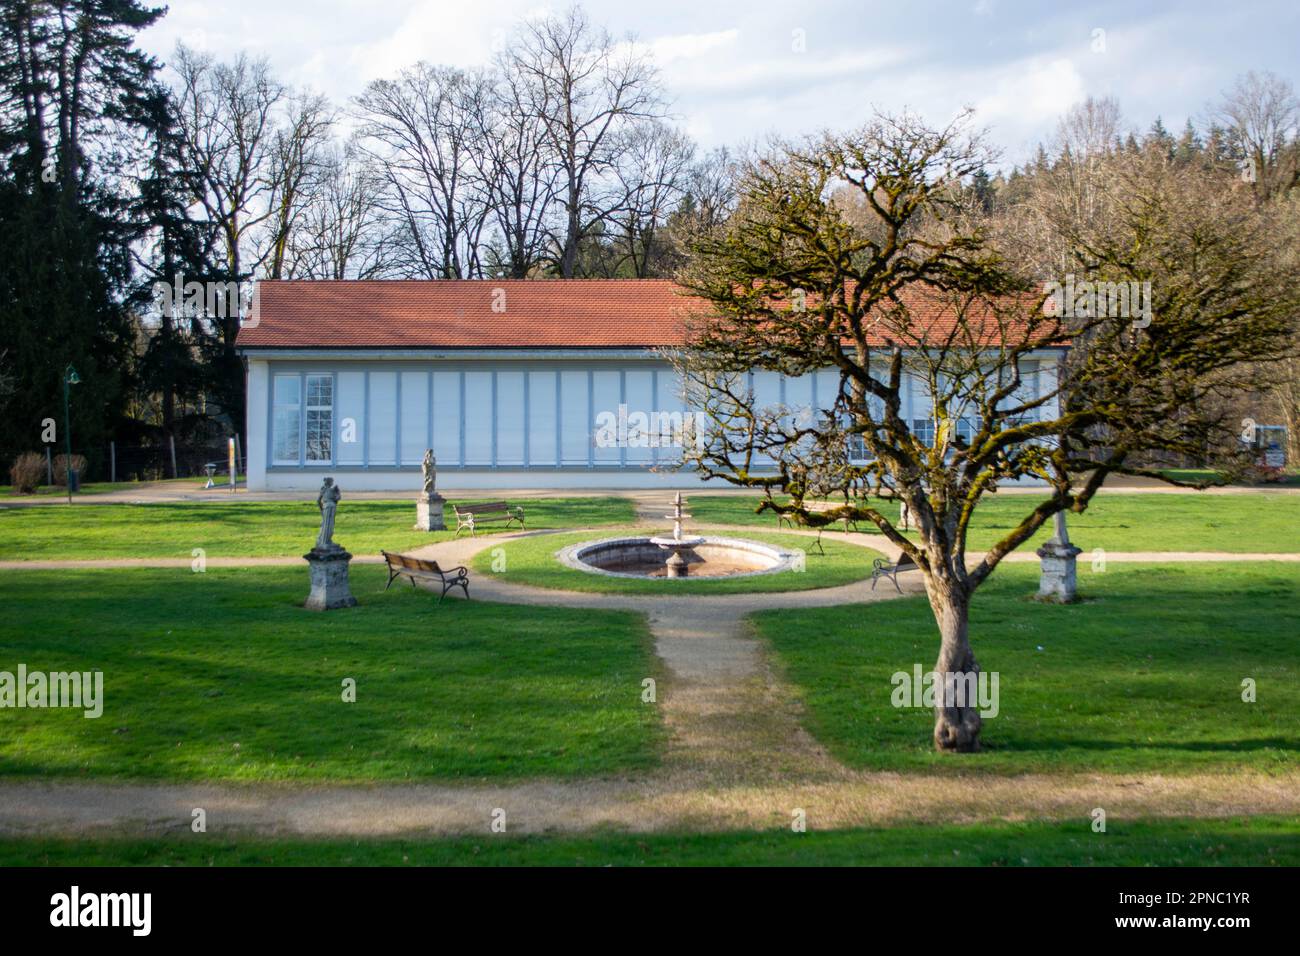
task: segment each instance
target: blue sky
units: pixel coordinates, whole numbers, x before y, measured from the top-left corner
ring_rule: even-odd
[[[1270,69],[1300,86],[1300,4],[1293,0],[1221,0],[1217,2],[1036,2],[1001,0],[782,3],[769,0],[658,0],[642,4],[593,0],[584,5],[592,19],[619,36],[630,33],[652,53],[662,73],[678,122],[706,147],[854,125],[865,119],[872,104],[893,110],[912,108],[937,125],[968,104],[1010,163],[1024,160],[1067,108],[1091,94],[1118,98],[1128,125],[1145,130],[1158,114],[1175,133],[1189,116],[1198,121],[1238,74],[1250,69]],[[222,57],[244,50],[269,57],[282,81],[315,88],[342,104],[369,82],[418,60],[467,66],[484,63],[520,19],[549,7],[520,0],[170,0],[170,14],[142,37],[144,47],[165,61],[178,39]]]

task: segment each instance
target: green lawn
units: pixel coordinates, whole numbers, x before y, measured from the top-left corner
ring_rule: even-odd
[[[778,831],[690,834],[638,834],[604,833],[588,836],[422,838],[361,840],[227,839],[206,835],[148,839],[0,838],[0,866],[520,866],[1096,866],[1300,866],[1300,818],[1118,820],[1112,817],[1104,834],[1092,833],[1089,821],[982,824],[794,832]]]
[[[931,749],[932,714],[927,710],[892,707],[893,673],[932,668],[939,648],[935,627],[925,598],[905,598],[883,604],[761,613],[754,620],[806,707],[805,726],[841,760],[856,768],[981,770],[1016,772],[1060,770],[1173,772],[1234,767],[1294,769],[1300,753],[1300,709],[1296,705],[1300,668],[1300,565],[1247,563],[1214,567],[1199,565],[1115,565],[1103,574],[1080,569],[1080,591],[1091,600],[1071,606],[1052,606],[1026,600],[1036,587],[1037,567],[1004,565],[974,597],[971,640],[982,669],[999,672],[1000,714],[985,721],[983,754],[938,756]],[[1242,680],[1256,680],[1258,702],[1242,702]]]
[[[0,575],[0,669],[13,673],[21,661],[30,671],[103,670],[105,704],[98,720],[67,709],[7,709],[0,713],[0,775],[74,778],[107,777],[181,780],[288,780],[345,782],[572,776],[635,770],[656,764],[660,732],[654,708],[640,703],[641,680],[659,674],[644,618],[624,612],[515,607],[449,598],[440,607],[427,591],[400,587],[384,592],[385,572],[378,566],[352,567],[357,608],[320,614],[300,608],[307,591],[306,567],[191,571],[146,569],[6,572]],[[343,678],[356,680],[356,703],[341,700]]]
[[[1162,469],[1161,473],[1166,477],[1185,482],[1201,482],[1224,483],[1222,479],[1222,473],[1214,469],[1198,468],[1185,468],[1183,469]],[[1292,485],[1300,484],[1300,474],[1293,469],[1287,469],[1280,482],[1263,482],[1243,481],[1238,484],[1266,487],[1273,484]]]
[[[674,580],[613,578],[569,568],[557,561],[554,553],[569,545],[589,540],[644,534],[645,530],[603,529],[597,533],[559,534],[513,539],[482,551],[470,563],[477,574],[491,574],[507,582],[546,588],[603,593],[642,594],[724,594],[805,590],[846,584],[868,576],[877,551],[828,539],[824,541],[824,555],[815,551],[813,538],[791,534],[747,533],[745,538],[805,551],[804,570],[752,577]],[[712,534],[707,529],[696,532],[692,526],[691,533]]]
[[[1096,547],[1111,551],[1210,551],[1275,553],[1300,551],[1300,495],[1262,492],[1232,495],[1210,495],[1196,492],[1169,494],[1101,493],[1083,514],[1068,516],[1070,535],[1075,544],[1089,552]],[[977,508],[968,539],[969,550],[985,550],[1016,526],[1039,500],[1035,495],[987,495]],[[742,525],[776,528],[776,518],[769,511],[756,516],[757,496],[696,496],[690,498],[689,509],[697,524]],[[1034,550],[1051,535],[1051,522],[1033,539],[1021,546],[1021,550]],[[880,503],[886,515],[897,517],[898,503]],[[877,530],[867,522],[859,527],[864,533]]]
[[[0,508],[0,559],[15,560],[134,557],[168,557],[189,559],[194,548],[203,548],[207,557],[299,556],[313,545],[321,519],[314,500],[274,502],[215,502],[132,504]],[[415,532],[415,509],[413,501],[343,500],[337,515],[334,539],[357,555],[407,549],[450,538],[455,532]],[[631,501],[619,498],[577,498],[569,499],[540,499],[524,503],[528,528],[560,528],[629,522],[635,514]],[[450,529],[457,524],[447,508]],[[487,525],[481,532],[501,525]]]

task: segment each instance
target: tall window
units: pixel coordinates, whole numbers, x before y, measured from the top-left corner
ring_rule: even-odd
[[[332,461],[333,413],[333,375],[306,375],[306,388],[307,392],[305,457],[308,463],[327,463]]]
[[[273,463],[278,464],[299,464],[301,428],[301,380],[298,374],[276,374],[273,381]]]
[[[912,428],[913,433],[920,442],[927,446],[932,446],[935,436],[935,423],[933,419],[929,418],[923,419],[913,419]]]

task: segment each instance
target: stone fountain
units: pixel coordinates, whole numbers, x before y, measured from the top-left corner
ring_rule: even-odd
[[[650,538],[650,542],[666,552],[671,552],[665,563],[667,576],[671,578],[680,578],[688,575],[689,562],[684,554],[694,556],[694,549],[705,542],[705,538],[701,536],[682,536],[682,519],[690,516],[683,514],[681,492],[676,492],[673,513],[664,516],[673,520],[674,524],[672,536],[657,536]]]

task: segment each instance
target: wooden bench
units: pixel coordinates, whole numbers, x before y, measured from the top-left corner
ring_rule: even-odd
[[[873,561],[872,584],[872,590],[874,590],[879,577],[887,577],[891,579],[899,593],[902,593],[896,577],[901,572],[918,569],[917,565],[908,553],[903,553],[897,561],[891,564],[886,558],[878,558]]]
[[[439,601],[454,587],[460,586],[468,599],[468,569],[462,566],[447,570],[441,569],[437,562],[400,554],[392,554],[385,551],[381,551],[388,567],[389,577],[385,591],[397,577],[404,575],[408,577],[415,588],[417,579],[440,583],[442,590]]]
[[[457,521],[456,537],[467,528],[473,537],[479,524],[501,521],[509,528],[513,522],[518,522],[520,529],[524,529],[524,513],[521,506],[512,506],[502,501],[462,505],[452,505]]]

